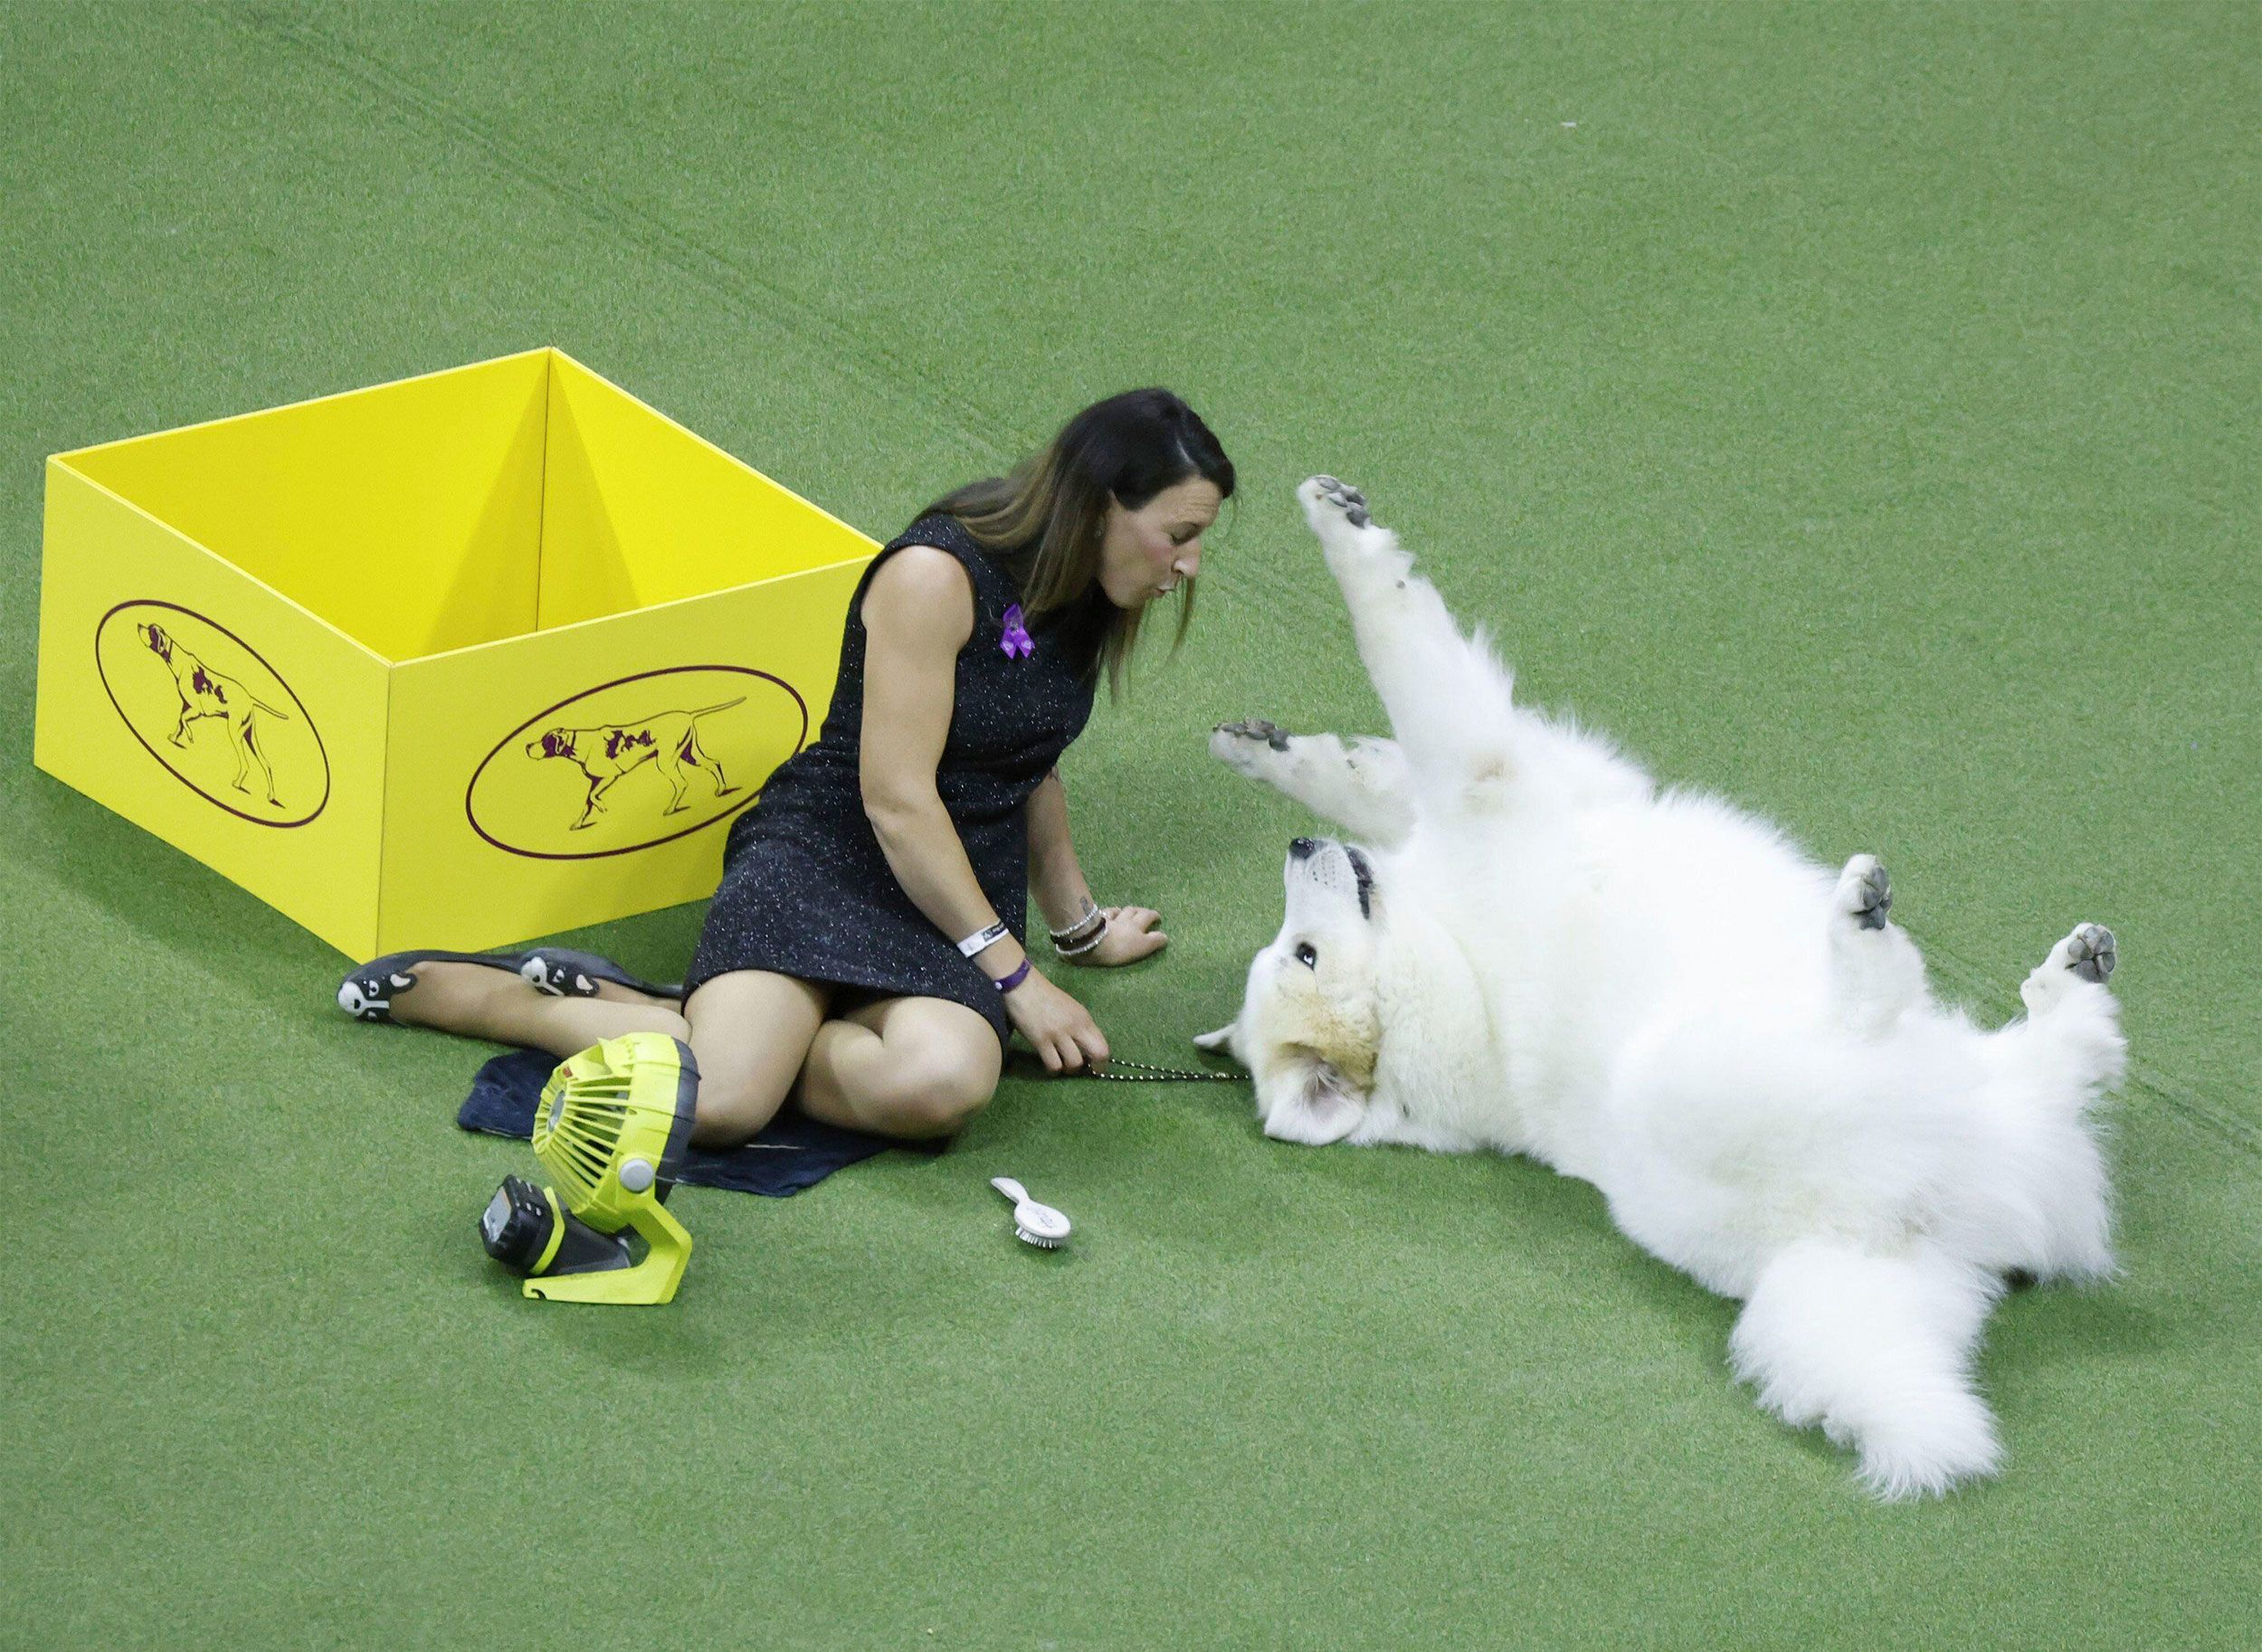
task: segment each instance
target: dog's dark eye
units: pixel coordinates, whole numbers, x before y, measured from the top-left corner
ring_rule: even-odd
[[[1307,967],[1316,969],[1316,951],[1308,942],[1298,945],[1295,954],[1297,961]]]

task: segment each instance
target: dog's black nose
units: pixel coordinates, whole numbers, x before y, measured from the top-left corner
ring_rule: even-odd
[[[1289,847],[1291,857],[1296,859],[1301,860],[1308,858],[1316,852],[1319,846],[1316,840],[1304,837],[1299,837],[1292,840]]]

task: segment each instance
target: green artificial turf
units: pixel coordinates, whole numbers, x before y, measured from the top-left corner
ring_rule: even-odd
[[[2251,6],[119,6],[18,4],[0,17],[0,1072],[14,1218],[0,1331],[0,1644],[30,1647],[2245,1647],[2256,1637],[2262,1128],[2254,869],[2262,850],[2262,586],[2256,563],[2260,12]],[[1172,1063],[1232,1011],[1247,956],[1277,926],[1280,850],[1309,821],[1202,758],[1221,718],[1371,730],[1377,717],[1290,491],[1319,469],[1359,481],[1465,617],[1492,623],[1532,700],[1576,707],[1658,769],[1767,812],[1825,859],[1877,851],[1944,993],[2002,1020],[2020,975],[2077,919],[2116,928],[2134,1063],[2115,1134],[2124,1277],[2007,1301],[1982,1362],[2010,1454],[2005,1477],[1943,1504],[1873,1505],[1839,1450],[1766,1419],[1723,1369],[1732,1309],[1619,1239],[1592,1191],[1525,1163],[1270,1144],[1234,1087],[1009,1082],[948,1155],[885,1155],[786,1202],[690,1191],[676,1204],[699,1248],[672,1307],[606,1313],[524,1303],[478,1248],[473,1218],[523,1146],[457,1134],[451,1115],[485,1047],[346,1021],[328,998],[345,960],[234,887],[30,767],[43,455],[551,343],[879,537],[945,487],[1004,465],[1098,394],[1162,381],[1205,412],[1245,478],[1184,652],[1098,717],[1067,764],[1081,859],[1102,897],[1160,907],[1174,943],[1152,965],[1071,979],[1123,1055]],[[689,906],[575,935],[648,974],[680,969],[701,920]],[[1016,1247],[987,1176],[1004,1173],[1071,1212],[1078,1239],[1054,1258]]]

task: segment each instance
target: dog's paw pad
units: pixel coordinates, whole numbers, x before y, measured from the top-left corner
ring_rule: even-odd
[[[1838,909],[1852,919],[1858,928],[1879,931],[1887,926],[1892,900],[1888,874],[1875,856],[1858,855],[1847,862],[1837,888]]]
[[[2115,936],[2109,929],[2095,924],[2081,924],[2059,944],[2063,965],[2082,980],[2102,984],[2109,979],[2117,965],[2117,949]]]
[[[1286,730],[1264,719],[1245,719],[1216,726],[1213,734],[1247,741],[1261,741],[1276,752],[1287,752],[1292,736]]]
[[[1290,761],[1291,743],[1295,736],[1264,719],[1249,719],[1215,726],[1210,737],[1208,748],[1211,755],[1246,778],[1262,779],[1278,774],[1279,766]]]
[[[1311,478],[1307,487],[1313,491],[1313,503],[1326,505],[1341,513],[1354,527],[1363,527],[1369,526],[1371,518],[1364,494],[1359,489],[1331,476],[1321,475]]]

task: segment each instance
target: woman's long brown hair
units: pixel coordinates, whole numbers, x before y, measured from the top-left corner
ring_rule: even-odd
[[[1114,608],[1098,584],[1109,501],[1136,511],[1169,487],[1201,476],[1230,498],[1235,488],[1234,468],[1209,428],[1181,398],[1166,389],[1148,388],[1114,395],[1076,413],[1050,444],[1003,476],[966,484],[929,505],[920,515],[946,514],[960,519],[972,536],[1006,566],[1018,585],[1026,619],[1053,616],[1093,677],[1104,669],[1113,695],[1121,694],[1124,666],[1136,642],[1142,611]],[[1192,621],[1195,581],[1183,581],[1175,648]]]

